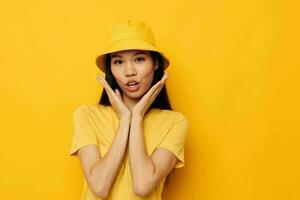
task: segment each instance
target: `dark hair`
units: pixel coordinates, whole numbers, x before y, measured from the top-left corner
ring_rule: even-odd
[[[167,93],[166,86],[164,85],[157,97],[149,107],[147,111],[147,112],[152,108],[157,108],[162,109],[173,110],[172,109]],[[164,75],[163,62],[161,55],[161,54],[155,51],[149,51],[151,55],[154,62],[158,64],[158,68],[154,73],[153,81],[152,82],[151,87],[157,83],[163,76]],[[118,89],[122,94],[122,92],[113,75],[111,71],[111,61],[110,54],[106,54],[105,59],[105,68],[106,70],[105,75],[105,79],[113,90]],[[111,104],[105,89],[103,88],[101,97],[99,103],[106,106],[110,106]],[[169,177],[172,173],[169,173],[166,178],[165,186],[167,184],[168,184]],[[175,174],[175,169],[174,172]]]

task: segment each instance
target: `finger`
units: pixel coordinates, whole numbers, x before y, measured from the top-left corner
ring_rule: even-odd
[[[161,83],[159,80],[157,83],[152,86],[144,96],[149,97],[151,97],[155,90],[157,90],[158,86],[159,87]]]
[[[159,94],[162,89],[164,85],[163,83],[151,94],[150,98],[154,100],[158,94]]]
[[[156,96],[159,92],[163,86],[164,84],[165,78],[167,77],[163,76],[163,78],[150,88],[146,94],[142,97],[141,101],[146,101],[148,105],[152,105],[151,104],[154,100]]]
[[[108,86],[109,85],[105,79],[106,78],[101,77],[103,76],[98,75],[97,78],[102,85],[104,86]]]
[[[169,75],[168,72],[165,72],[162,78],[162,80],[166,80],[167,79]]]
[[[166,81],[168,77],[168,76],[166,73],[160,81],[159,87],[157,87],[151,95],[151,98],[155,99],[156,95],[157,96],[164,86]]]
[[[117,89],[115,89],[117,95],[122,101],[122,96],[119,90]]]
[[[117,97],[120,98],[118,92],[116,88],[115,91],[114,91]]]
[[[155,92],[157,90],[164,85],[163,84],[164,77],[154,85],[152,87],[147,93],[146,95],[150,97],[148,98],[151,98]]]
[[[99,75],[98,77],[100,78],[98,79],[103,86],[107,92],[108,93],[112,96],[115,96],[115,94],[113,90],[104,78]]]
[[[156,83],[150,90],[151,91],[149,91],[152,95],[154,91],[155,92],[158,88],[163,86],[165,79],[166,81],[167,75],[168,74],[164,74],[164,75],[161,80]]]
[[[104,84],[103,79],[100,75],[97,75],[96,78],[98,81],[99,83],[100,81],[100,83],[104,88]]]
[[[119,97],[118,89],[116,87],[115,92],[115,94]]]
[[[102,80],[106,78],[103,78],[99,73],[96,77],[96,78],[102,85]]]
[[[118,98],[109,85],[104,79],[105,78],[103,78],[99,75],[97,78],[102,85],[106,92],[109,99],[109,101],[111,104],[115,104],[114,103]]]
[[[101,84],[103,87],[107,92],[109,95],[109,91],[106,84],[105,83],[103,78],[99,75],[98,74],[97,79]]]
[[[168,77],[168,73],[165,73],[160,81],[159,81],[154,85],[152,87],[148,92],[150,96],[160,87],[163,87],[165,81]]]
[[[159,82],[156,86],[157,87],[153,87],[154,90],[150,93],[149,94],[146,98],[149,105],[151,105],[155,99],[156,97],[159,93],[163,87],[164,83],[163,85],[163,82]]]
[[[158,82],[153,86],[152,87],[143,97],[142,99],[143,101],[147,101],[149,103],[147,104],[151,104],[152,103],[154,99],[153,97],[154,95],[152,94],[156,93],[154,92],[158,90],[161,84],[160,80],[159,82]]]

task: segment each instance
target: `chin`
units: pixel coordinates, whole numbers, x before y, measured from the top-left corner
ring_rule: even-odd
[[[145,94],[139,91],[135,92],[130,92],[126,93],[126,97],[127,96],[132,99],[139,99],[143,97],[144,95]]]
[[[130,93],[126,95],[132,99],[139,99],[143,97],[144,96],[138,93],[133,94],[135,93]]]

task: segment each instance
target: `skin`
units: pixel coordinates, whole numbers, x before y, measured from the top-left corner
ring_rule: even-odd
[[[154,74],[154,70],[157,69],[157,62],[154,68],[154,62],[149,52],[150,51],[134,50],[127,50],[125,51],[121,51],[111,54],[111,71],[122,91],[123,97],[123,101],[131,111],[133,107],[140,99],[149,89],[151,85],[153,78]],[[130,92],[126,90],[124,86],[127,82],[127,81],[133,79],[142,83],[140,89],[136,92]]]
[[[143,130],[143,119],[146,112],[163,87],[168,77],[166,71],[161,80],[151,87],[152,82],[156,65],[148,51],[134,50],[127,50],[114,53],[110,56],[117,55],[120,57],[113,57],[111,61],[111,69],[114,76],[122,91],[121,92],[116,89],[114,92],[104,78],[99,75],[98,74],[97,79],[105,89],[108,95],[111,105],[118,115],[121,122],[125,122],[128,126],[129,134],[129,156],[130,166],[133,182],[133,191],[136,195],[145,196],[151,193],[155,187],[159,184],[163,177],[167,176],[174,167],[177,160],[176,156],[168,150],[161,148],[156,149],[151,156],[148,155],[145,148]],[[124,86],[129,79],[133,79],[141,82],[140,89],[136,92],[132,93],[126,90]],[[134,55],[139,52],[143,52],[143,55]]]

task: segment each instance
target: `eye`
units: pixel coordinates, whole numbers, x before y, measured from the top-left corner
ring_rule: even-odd
[[[140,60],[141,61],[145,60],[145,58],[141,57],[137,57],[136,60]]]
[[[116,60],[112,63],[117,64],[119,63],[117,62],[122,62],[122,61],[118,59],[119,60]]]

